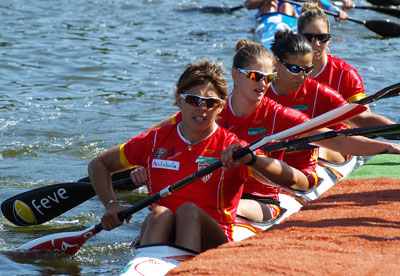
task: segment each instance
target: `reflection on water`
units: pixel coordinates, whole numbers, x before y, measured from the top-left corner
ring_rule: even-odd
[[[0,34],[0,147],[0,201],[22,192],[50,184],[75,181],[87,175],[87,163],[106,149],[124,142],[156,122],[176,112],[176,107],[172,106],[174,84],[187,63],[205,56],[223,63],[230,83],[230,68],[236,40],[253,37],[251,31],[254,27],[253,13],[243,9],[230,14],[206,14],[190,8],[203,6],[224,5],[211,1],[197,1],[135,0],[115,1],[103,0],[45,1],[12,0],[0,2],[0,16],[3,28]],[[25,228],[14,226],[1,217],[0,253],[0,274],[12,272],[16,275],[107,275],[119,273],[131,252],[129,245],[137,236],[147,210],[142,210],[133,216],[131,223],[113,231],[100,233],[88,241],[75,258],[70,259],[19,255],[8,252],[33,239],[53,233],[81,230],[100,221],[104,206],[94,197],[44,225]],[[400,39],[381,39],[362,26],[349,22],[332,22],[333,37],[330,46],[331,53],[345,59],[359,70],[369,94],[398,81],[396,72],[400,59],[399,51]],[[387,99],[370,106],[374,111],[397,121],[396,99]],[[124,204],[132,204],[145,197],[145,191],[140,192],[122,192],[117,194]],[[349,11],[353,17],[362,19],[377,15],[367,11]],[[239,6],[243,1],[231,1],[224,6]]]

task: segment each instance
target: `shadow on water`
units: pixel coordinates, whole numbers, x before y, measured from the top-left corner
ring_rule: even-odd
[[[65,256],[61,253],[46,251],[27,252],[21,251],[2,251],[1,254],[0,260],[3,258],[7,258],[12,262],[24,265],[25,269],[30,267],[33,275],[35,270],[39,275],[82,275],[79,261],[75,261],[74,258]],[[0,267],[2,272],[9,271],[10,275],[14,275],[14,273],[18,273],[17,271],[13,271],[9,268],[9,269],[2,268],[3,261],[0,261]],[[6,266],[10,265],[10,262],[7,262]]]

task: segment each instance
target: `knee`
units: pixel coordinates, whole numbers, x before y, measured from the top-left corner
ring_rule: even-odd
[[[187,218],[194,219],[199,216],[200,210],[201,210],[196,204],[189,202],[183,204],[177,209],[176,213],[176,217],[183,218]]]
[[[163,218],[168,219],[172,219],[174,218],[174,214],[169,208],[162,206],[157,206],[157,207],[153,209],[152,214],[152,218],[155,219]]]

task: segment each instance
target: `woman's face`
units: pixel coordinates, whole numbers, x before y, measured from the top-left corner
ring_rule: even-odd
[[[310,22],[307,24],[302,32],[302,34],[328,34],[329,30],[327,25],[323,20],[317,19],[319,20],[314,20]],[[311,43],[314,54],[314,62],[315,62],[322,59],[326,54],[326,50],[329,44],[329,40],[324,42],[319,40],[314,37],[310,43]]]
[[[194,86],[183,93],[178,95],[177,104],[182,113],[182,122],[186,127],[190,128],[192,132],[200,132],[212,130],[218,115],[223,108],[222,100],[218,96],[218,91],[212,83],[208,83],[202,85]],[[199,97],[192,97],[197,96]]]
[[[297,75],[289,71],[288,67],[293,68],[300,67],[304,69],[306,68],[310,69],[313,64],[313,53],[309,53],[304,55],[290,55],[281,61],[276,60],[276,67],[278,74],[276,79],[274,83],[279,81],[279,86],[285,88],[285,90],[292,91],[298,90],[305,81],[308,75],[302,69]]]
[[[258,59],[243,68],[238,69],[234,68],[232,70],[232,77],[235,83],[235,90],[248,100],[252,102],[257,102],[261,101],[270,85],[270,82],[272,77],[271,72],[272,74],[273,65],[271,60],[266,58]],[[258,81],[256,80],[265,75],[266,77]],[[257,72],[250,72],[255,71]]]

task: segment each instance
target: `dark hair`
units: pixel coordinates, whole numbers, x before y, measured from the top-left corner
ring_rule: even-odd
[[[186,68],[186,69],[182,74],[176,84],[176,95],[184,93],[189,89],[195,86],[212,83],[217,90],[218,97],[224,100],[228,97],[227,88],[227,80],[223,76],[223,69],[222,65],[218,65],[214,62],[210,62],[205,59],[201,59],[198,63],[189,63]]]
[[[232,68],[244,68],[251,63],[255,62],[259,59],[264,58],[268,59],[272,61],[272,54],[262,45],[253,41],[247,40],[242,39],[237,42],[236,47],[236,53],[233,59],[233,63]]]
[[[298,19],[297,27],[299,32],[302,33],[308,23],[315,20],[322,20],[327,25],[328,31],[329,33],[330,27],[330,23],[329,19],[320,7],[318,3],[314,1],[309,1],[305,3],[304,2],[300,17]]]
[[[275,33],[275,39],[271,47],[272,53],[280,59],[284,59],[291,55],[304,55],[313,52],[312,47],[305,37],[303,35],[294,33],[290,30],[280,30]]]

